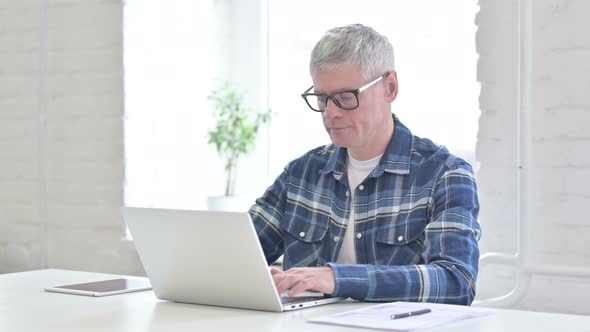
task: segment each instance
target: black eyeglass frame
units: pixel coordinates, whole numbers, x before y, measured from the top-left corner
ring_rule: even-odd
[[[358,108],[360,104],[358,97],[360,93],[366,90],[378,82],[382,79],[386,78],[391,72],[387,72],[374,80],[361,87],[357,89],[346,90],[333,93],[329,95],[323,94],[309,93],[309,91],[315,87],[313,85],[302,93],[301,96],[305,101],[309,108],[316,112],[324,112],[325,109],[317,109],[313,107],[306,97],[313,96],[317,98],[322,97],[326,97],[325,104],[327,108],[328,100],[332,100],[333,103],[339,108],[343,110],[350,111],[354,110]],[[345,107],[334,97],[345,93],[351,93],[355,96],[356,100],[356,107],[349,108]]]

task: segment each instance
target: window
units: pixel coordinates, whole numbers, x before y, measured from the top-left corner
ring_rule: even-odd
[[[330,142],[321,122],[321,115],[308,109],[299,94],[312,83],[308,71],[309,55],[315,43],[326,30],[335,26],[359,22],[369,25],[389,37],[394,46],[400,91],[392,109],[414,133],[444,145],[473,164],[479,111],[478,100],[479,86],[476,81],[475,16],[478,6],[476,0],[452,2],[432,0],[369,0],[361,2],[348,0],[302,1],[292,2],[257,0],[232,1],[206,0],[202,1],[174,0],[164,2],[153,0],[130,0],[125,3],[125,37],[126,177],[125,200],[127,205],[201,209],[206,207],[206,196],[223,194],[224,172],[213,147],[207,144],[206,131],[213,125],[207,96],[216,85],[226,79],[235,80],[254,103],[269,103],[275,115],[269,128],[261,133],[257,150],[240,165],[237,192],[255,197],[260,195],[288,162],[310,149]]]
[[[228,76],[231,51],[229,47],[228,28],[225,24],[229,8],[226,3],[217,1],[170,0],[165,2],[154,0],[130,0],[125,3],[124,31],[125,37],[124,51],[125,69],[125,136],[126,172],[125,203],[131,206],[151,206],[177,208],[205,208],[205,195],[222,190],[222,171],[214,150],[207,143],[206,135],[211,119],[207,96],[220,79]]]

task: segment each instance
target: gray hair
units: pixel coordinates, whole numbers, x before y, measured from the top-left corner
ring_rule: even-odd
[[[360,65],[361,74],[364,80],[372,80],[386,73],[394,70],[394,54],[393,47],[387,38],[370,27],[359,24],[354,24],[333,28],[325,33],[312,50],[310,62],[310,74],[314,77],[318,69],[328,69],[343,64],[356,64]]]

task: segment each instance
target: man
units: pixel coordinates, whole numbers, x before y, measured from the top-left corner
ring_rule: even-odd
[[[426,301],[469,305],[473,301],[478,268],[480,227],[477,219],[479,207],[474,176],[470,165],[429,140],[414,136],[390,110],[398,90],[392,47],[387,38],[368,27],[358,24],[336,28],[327,32],[316,45],[311,53],[310,70],[313,86],[301,94],[312,111],[321,112],[324,126],[333,144],[314,149],[288,164],[282,173],[249,211],[268,262],[273,263],[282,253],[285,271],[272,269],[274,282],[279,292],[287,291],[292,296],[307,290],[368,301]]]

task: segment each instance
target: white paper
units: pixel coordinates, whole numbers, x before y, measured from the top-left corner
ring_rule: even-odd
[[[317,323],[338,325],[394,331],[409,331],[435,327],[453,322],[490,315],[495,313],[493,309],[477,308],[465,306],[427,303],[401,302],[393,302],[340,313],[309,320],[308,322]],[[427,308],[432,310],[430,313],[399,319],[391,319],[391,315],[414,311]]]

